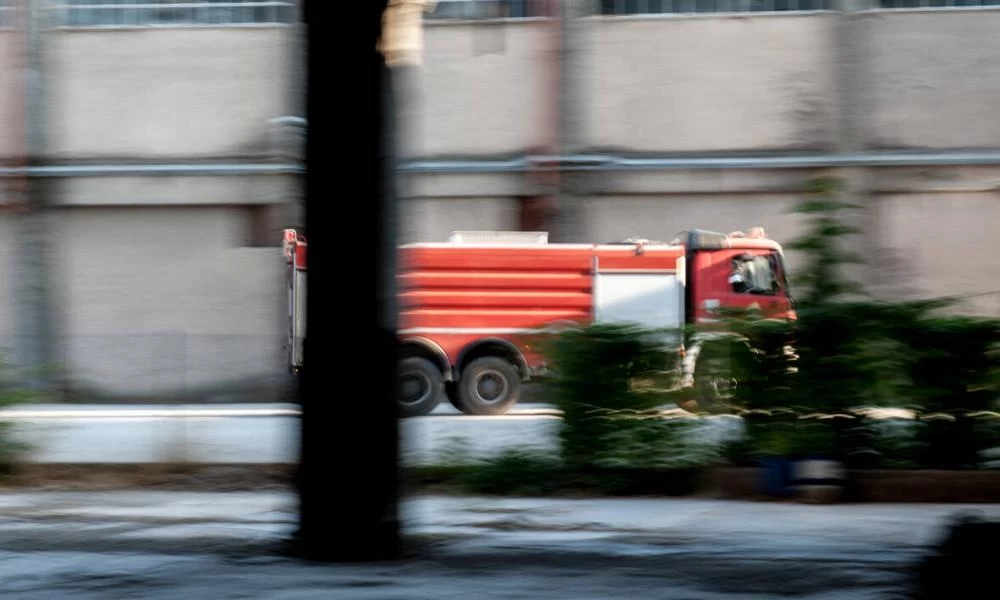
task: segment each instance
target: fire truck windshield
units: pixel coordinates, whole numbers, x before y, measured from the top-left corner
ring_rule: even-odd
[[[742,254],[733,259],[733,269],[729,280],[734,292],[741,293],[769,295],[775,295],[786,288],[783,265],[780,254],[775,252],[764,255],[756,255]]]

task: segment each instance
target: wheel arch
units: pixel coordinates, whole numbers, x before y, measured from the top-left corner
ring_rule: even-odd
[[[422,337],[409,337],[401,340],[399,348],[399,360],[414,357],[425,358],[435,364],[441,371],[445,382],[452,381],[454,373],[448,355],[441,346],[432,340]]]
[[[694,383],[694,377],[698,359],[703,350],[716,344],[739,342],[752,352],[756,352],[750,339],[743,335],[727,332],[700,332],[691,336],[685,345],[685,350],[682,362],[682,387],[691,387]]]
[[[508,340],[500,338],[484,338],[469,344],[461,351],[456,362],[455,379],[459,378],[464,367],[474,360],[487,356],[494,356],[505,359],[515,366],[522,380],[529,379],[530,373],[527,361],[519,348]]]

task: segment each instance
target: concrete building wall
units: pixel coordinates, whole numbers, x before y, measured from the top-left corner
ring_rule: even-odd
[[[824,14],[788,15],[765,14],[756,16],[706,16],[695,18],[595,18],[586,59],[592,70],[586,82],[587,123],[593,134],[590,144],[595,148],[647,152],[762,151],[781,149],[828,149],[833,142],[832,71],[833,18]]]
[[[552,25],[542,21],[505,21],[498,22],[428,23],[425,33],[425,63],[415,86],[418,91],[417,124],[412,128],[414,152],[421,156],[517,154],[535,150],[551,137],[551,108],[555,91],[553,80],[554,72],[549,60]]]
[[[19,125],[24,120],[20,116],[22,109],[23,78],[20,66],[18,47],[20,40],[16,33],[9,30],[0,29],[0,121],[3,125],[0,129],[0,159],[8,158],[14,155],[20,145],[19,141],[21,137]]]
[[[594,132],[589,146],[641,152],[692,152],[726,150],[812,149],[829,147],[833,136],[831,43],[833,19],[827,15],[764,15],[754,16],[708,16],[692,18],[593,18],[588,24],[584,61],[589,67],[585,85],[588,127]],[[427,48],[421,83],[417,150],[422,155],[506,155],[533,149],[552,139],[555,67],[551,51],[554,42],[552,25],[544,21],[507,21],[503,22],[430,23],[426,29]]]
[[[210,176],[182,176],[137,176],[76,177],[53,180],[50,202],[60,206],[97,206],[110,207],[219,205],[242,206],[281,204],[287,202],[295,190],[294,176],[262,175]],[[276,245],[280,244],[280,231],[278,236]]]
[[[284,311],[283,260],[277,248],[245,248],[242,215],[238,207],[196,207],[62,208],[57,214],[55,229],[60,246],[56,254],[64,349],[71,379],[76,385],[105,393],[137,395],[180,394],[222,386],[237,390],[272,388],[280,383],[285,372],[283,315]]]
[[[273,247],[253,246],[254,207],[289,203],[297,197],[294,182],[283,177],[108,177],[60,179],[51,185],[61,338],[70,374],[78,384],[114,394],[175,394],[199,389],[266,390],[284,380],[284,293],[276,221]],[[833,149],[838,123],[836,15],[816,13],[589,18],[584,83],[589,150],[626,154],[790,154]],[[107,163],[227,161],[259,161],[275,152],[268,120],[302,109],[291,87],[301,78],[288,61],[298,34],[288,27],[173,27],[108,30],[46,30],[44,42],[48,152],[50,159]],[[427,23],[425,65],[413,81],[411,150],[420,158],[495,158],[529,154],[553,139],[555,90],[554,27],[544,19]],[[866,146],[881,149],[1000,149],[1000,121],[992,116],[1000,79],[1000,9],[947,12],[872,12],[858,17],[870,73],[863,101],[870,107]],[[874,226],[901,295],[981,294],[1000,289],[1000,263],[984,252],[970,259],[970,248],[990,248],[988,236],[1000,216],[999,169],[931,167],[872,171]],[[583,230],[593,242],[639,236],[662,239],[690,226],[725,231],[760,224],[775,238],[787,242],[802,232],[802,218],[790,213],[810,170],[722,170],[601,173],[584,179]],[[401,241],[442,241],[455,229],[517,229],[521,198],[531,193],[523,173],[440,173],[412,176],[400,213]],[[0,159],[17,149],[20,105],[17,34],[0,30]],[[0,277],[13,278],[14,221],[0,214]],[[0,335],[13,330],[11,287],[0,285]],[[998,314],[1000,296],[978,295],[967,306],[980,313]]]
[[[70,381],[88,394],[173,396],[191,394],[216,398],[230,394],[246,399],[259,395],[273,399],[285,381],[285,308],[283,260],[279,248],[281,222],[269,223],[261,233],[255,208],[288,202],[293,184],[290,177],[267,176],[195,177],[78,177],[53,181],[48,199],[56,208],[53,231],[61,342]]]
[[[9,29],[0,29],[0,161],[8,161],[16,155],[22,146],[21,111],[23,90],[19,54],[19,38],[16,32]],[[15,270],[15,256],[14,251],[16,223],[12,215],[4,206],[15,199],[10,192],[11,181],[0,179],[0,346],[5,352],[14,342],[14,301],[13,286],[8,283],[13,281]],[[8,16],[0,13],[0,18]]]
[[[405,243],[423,241],[445,242],[452,231],[486,230],[517,230],[519,226],[519,203],[516,198],[458,197],[439,197],[437,198],[414,198],[404,201],[399,212],[401,242]]]
[[[1000,36],[995,34],[1000,26],[1000,7],[968,11],[882,12],[865,15],[864,21],[871,50],[873,112],[871,143],[876,148],[1000,148],[1000,121],[996,117],[996,100],[1000,95]]]
[[[291,176],[138,176],[53,179],[47,200],[54,208],[53,230],[61,352],[71,383],[87,395],[126,397],[201,397],[274,400],[287,374],[284,351],[285,295],[278,220],[260,223],[268,214],[256,209],[293,203],[298,199]],[[52,30],[45,33],[47,150],[50,159],[108,164],[222,161],[235,163],[268,161],[276,151],[271,120],[298,109],[287,89],[290,28],[278,27],[218,28],[169,28],[117,30]]]
[[[586,80],[587,121],[593,148],[642,153],[749,152],[829,149],[834,145],[836,122],[836,16],[831,13],[602,17],[590,19],[585,61],[590,66]],[[1000,123],[992,116],[1000,82],[1000,8],[954,11],[867,11],[858,17],[868,51],[870,81],[865,93],[872,110],[869,146],[882,149],[989,148],[1000,146]],[[555,70],[551,62],[552,28],[546,21],[431,23],[426,28],[427,51],[420,89],[419,155],[469,156],[514,154],[536,146],[547,140]]]
[[[127,160],[208,157],[242,157],[266,154],[269,150],[269,119],[286,114],[290,99],[285,91],[288,29],[282,28],[203,28],[55,31],[45,36],[50,153],[59,158],[117,157]]]
[[[932,192],[905,194],[884,194],[879,196],[878,201],[885,217],[883,231],[887,247],[892,248],[898,285],[910,297],[956,296],[966,298],[960,306],[961,310],[995,317],[1000,315],[1000,259],[994,251],[996,225],[1000,224],[1000,194],[994,191],[960,193]]]
[[[839,53],[836,17],[833,13],[681,16],[597,17],[589,20],[585,83],[586,118],[591,151],[666,156],[691,154],[742,155],[832,151],[836,144],[839,115],[838,61],[858,55],[865,62],[859,95],[849,100],[864,106],[860,146],[869,149],[950,151],[1000,148],[1000,121],[992,117],[998,90],[1000,8],[956,11],[869,11],[852,18],[862,51]],[[985,236],[1000,223],[1000,174],[995,167],[913,167],[871,169],[868,225],[876,242],[870,259],[879,264],[880,276],[895,297],[970,295],[966,310],[996,315],[1000,307],[1000,261],[961,256],[990,247]],[[482,22],[427,26],[428,52],[420,101],[423,156],[465,158],[518,154],[548,133],[544,109],[553,71],[547,61],[546,22]],[[812,170],[711,169],[703,171],[617,172],[597,173],[587,179],[582,214],[586,237],[596,242],[638,236],[662,239],[690,226],[724,231],[762,224],[774,238],[787,242],[802,233],[803,218],[790,212]],[[517,222],[517,197],[530,194],[526,176],[517,173],[441,174],[418,176],[407,224],[407,240],[442,240],[452,228],[501,228]]]
[[[7,352],[14,342],[15,330],[14,326],[15,320],[13,286],[6,282],[12,282],[16,271],[15,240],[16,222],[10,213],[4,212],[0,214],[0,282],[4,282],[0,287],[0,350]]]

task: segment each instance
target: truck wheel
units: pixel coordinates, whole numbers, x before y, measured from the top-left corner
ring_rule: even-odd
[[[473,361],[462,370],[460,380],[457,387],[459,407],[465,414],[482,416],[506,414],[519,400],[521,389],[521,379],[517,369],[509,361],[496,357],[482,357]]]
[[[734,408],[735,393],[739,382],[736,374],[731,372],[732,362],[728,356],[716,350],[699,356],[695,368],[694,378],[695,398],[698,406],[702,411],[712,414],[724,414],[732,412]]]
[[[432,412],[442,400],[444,392],[444,383],[442,374],[436,365],[427,359],[416,357],[410,357],[400,361],[399,368],[400,396],[399,400],[400,414],[403,418],[423,416]]]

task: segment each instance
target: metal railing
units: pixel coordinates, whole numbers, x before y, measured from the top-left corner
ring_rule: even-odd
[[[214,27],[281,25],[296,21],[295,1],[281,0],[64,0],[54,6],[56,26],[73,28],[190,27],[195,26]]]

